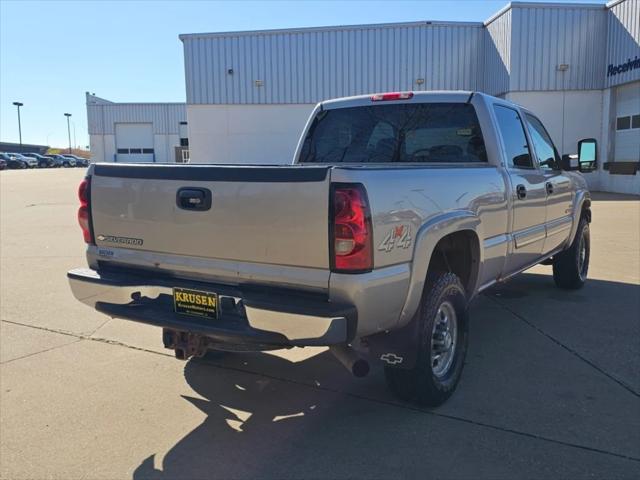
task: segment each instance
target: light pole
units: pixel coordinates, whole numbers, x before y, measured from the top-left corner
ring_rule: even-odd
[[[18,119],[19,133],[19,141],[20,145],[22,145],[21,128],[20,109],[21,106],[23,106],[23,103],[19,102],[13,102],[13,106],[14,104],[17,108]]]
[[[72,115],[73,114],[68,113],[64,113],[64,114],[67,118],[68,131],[69,149],[69,154],[73,153],[72,152],[71,143],[70,124],[70,120],[69,120]]]

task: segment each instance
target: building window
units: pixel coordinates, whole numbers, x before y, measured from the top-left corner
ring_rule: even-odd
[[[188,147],[189,145],[189,143],[188,138],[180,138],[180,146],[183,147]]]
[[[118,148],[117,151],[118,154],[152,154],[154,153],[154,149],[152,148]]]
[[[627,116],[623,117],[618,117],[616,121],[616,130],[626,130],[631,128],[631,118],[630,116]]]
[[[630,128],[636,129],[640,128],[640,114],[638,115],[633,115],[632,118],[632,127]]]

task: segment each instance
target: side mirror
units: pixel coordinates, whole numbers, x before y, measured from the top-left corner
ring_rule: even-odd
[[[578,171],[585,173],[594,171],[597,167],[597,141],[592,138],[588,139],[583,139],[578,142]]]

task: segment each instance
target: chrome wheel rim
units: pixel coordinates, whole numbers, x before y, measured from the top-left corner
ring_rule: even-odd
[[[580,276],[583,281],[586,276],[586,269],[587,265],[586,261],[587,257],[587,244],[584,233],[581,236],[578,251],[578,271]]]
[[[434,375],[439,378],[445,376],[449,371],[453,363],[455,355],[457,340],[457,317],[454,306],[448,301],[444,301],[438,308],[433,324],[431,340],[431,368]]]

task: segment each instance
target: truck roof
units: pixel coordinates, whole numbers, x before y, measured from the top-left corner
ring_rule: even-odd
[[[406,93],[410,94],[410,98],[393,100],[393,103],[463,103],[468,101],[473,94],[479,94],[481,93],[470,91],[406,91],[402,92],[388,92],[391,93]],[[378,95],[384,95],[387,93],[372,93],[370,94],[339,98],[323,101],[321,105],[323,109],[331,109],[369,105],[373,102],[372,97]],[[384,104],[384,101],[379,102]]]

